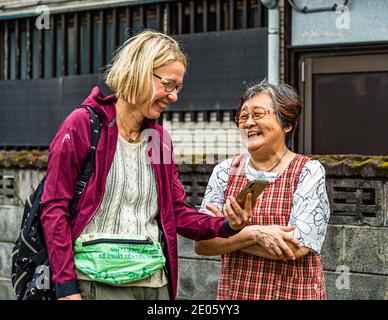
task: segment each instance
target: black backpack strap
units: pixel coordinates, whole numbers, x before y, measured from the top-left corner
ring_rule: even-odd
[[[86,107],[90,113],[90,122],[91,142],[91,146],[83,169],[76,183],[74,192],[74,196],[70,206],[70,221],[73,217],[79,200],[91,175],[92,175],[95,169],[95,160],[96,150],[100,135],[101,131],[100,119],[97,113],[90,107],[86,106]],[[85,107],[84,105],[80,107]]]

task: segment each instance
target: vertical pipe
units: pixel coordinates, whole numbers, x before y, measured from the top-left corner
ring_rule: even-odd
[[[268,81],[271,83],[279,83],[279,7],[276,8],[269,10],[269,16],[268,39]]]

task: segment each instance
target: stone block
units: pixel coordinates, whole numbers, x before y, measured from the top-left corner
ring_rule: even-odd
[[[380,228],[356,227],[345,227],[345,265],[349,265],[351,271],[365,273],[388,275],[388,228],[384,227]]]
[[[11,254],[12,252],[13,244],[9,243],[0,242],[0,278],[5,278],[10,279],[11,273]]]
[[[217,288],[220,272],[220,262],[205,260],[187,259],[179,258],[179,275],[178,286],[177,299],[199,300],[215,300]]]
[[[178,235],[178,254],[180,258],[183,258],[194,259],[220,261],[220,256],[203,256],[197,255],[194,251],[193,247],[194,241],[190,239],[188,239]]]
[[[45,171],[41,170],[16,170],[16,184],[18,197],[20,201],[20,205],[24,205],[26,199],[36,188],[43,177],[45,173]]]
[[[388,276],[371,275],[367,274],[349,274],[343,273],[343,274],[327,271],[325,273],[326,282],[327,298],[330,300],[388,300]],[[348,277],[349,279],[344,281],[344,277]]]
[[[11,281],[7,279],[0,278],[0,300],[16,300],[16,297],[12,287]]]
[[[344,243],[343,238],[344,240],[344,235],[345,231],[343,226],[335,226],[329,224],[327,230],[325,240],[321,251],[321,255],[323,266],[325,270],[332,270],[332,271],[336,270],[337,266],[342,264],[343,260],[342,255]]]
[[[23,215],[23,207],[7,206],[0,206],[0,242],[14,242],[18,239],[21,224],[21,220]]]
[[[388,229],[385,227],[378,228],[374,227],[344,226],[329,225],[328,231],[322,251],[323,264],[325,270],[336,271],[337,267],[343,265],[348,266],[351,272],[378,274],[384,275],[388,274]]]

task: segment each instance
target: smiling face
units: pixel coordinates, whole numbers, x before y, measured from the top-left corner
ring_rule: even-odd
[[[246,101],[243,105],[240,112],[240,116],[247,112],[250,113],[245,123],[240,123],[239,127],[243,142],[245,143],[250,154],[251,153],[257,152],[270,153],[276,152],[279,150],[284,150],[286,133],[292,129],[290,128],[282,128],[276,116],[271,97],[268,94],[262,93]],[[253,110],[260,110],[256,108],[262,108],[268,111],[260,119],[254,120]]]
[[[154,76],[152,80],[153,90],[151,90],[152,96],[150,97],[150,101],[146,103],[139,107],[139,111],[140,111],[143,117],[150,119],[157,119],[160,117],[161,113],[165,111],[168,106],[178,100],[178,96],[176,90],[174,90],[171,92],[167,92],[163,83],[163,81]],[[174,61],[157,68],[153,70],[153,73],[162,78],[166,80],[173,81],[178,85],[182,85],[185,71],[184,65],[178,61]]]

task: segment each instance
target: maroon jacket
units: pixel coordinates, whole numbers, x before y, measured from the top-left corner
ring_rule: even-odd
[[[90,135],[89,112],[84,108],[77,109],[70,114],[60,127],[49,148],[48,168],[44,190],[41,200],[41,220],[46,241],[53,282],[56,286],[58,298],[79,292],[76,275],[74,268],[73,243],[96,213],[102,201],[105,189],[106,179],[114,157],[118,136],[118,130],[115,120],[115,95],[105,97],[96,86],[82,105],[90,106],[101,116],[102,130],[96,153],[96,161],[95,172],[90,178],[85,190],[80,199],[73,220],[69,223],[69,204],[72,198],[75,184],[86,160],[90,145]],[[173,150],[169,134],[159,125],[155,121],[147,120],[144,125],[152,132],[157,132],[160,138],[153,136],[154,143],[149,142],[148,156],[153,158],[152,166],[155,172],[158,194],[158,204],[160,211],[160,221],[165,238],[165,255],[167,259],[167,267],[171,296],[173,300],[176,294],[178,273],[177,242],[177,232],[183,236],[191,239],[200,240],[209,239],[215,237],[227,237],[235,233],[224,218],[220,217],[216,218],[199,212],[185,203],[185,193],[178,178],[178,172],[174,163]]]

